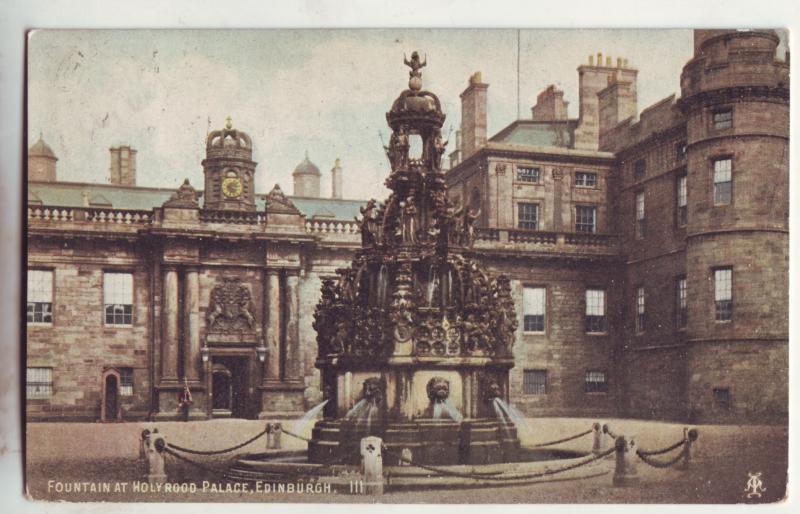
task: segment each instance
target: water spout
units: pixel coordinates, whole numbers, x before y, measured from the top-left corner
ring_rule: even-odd
[[[519,435],[522,440],[523,437],[529,440],[532,435],[532,430],[522,413],[512,405],[505,403],[501,398],[495,398],[492,403],[497,416],[506,428],[511,425],[516,426]]]
[[[450,403],[449,399],[447,399],[442,404],[451,419],[456,422],[459,423],[463,421],[463,415],[459,412],[457,408]]]
[[[426,301],[428,306],[431,306],[433,301],[435,290],[438,284],[438,276],[435,265],[431,264],[429,268],[426,289]]]
[[[298,434],[308,438],[311,434],[309,429],[311,425],[317,418],[320,413],[329,400],[325,400],[309,410],[293,424],[292,431],[297,434]]]

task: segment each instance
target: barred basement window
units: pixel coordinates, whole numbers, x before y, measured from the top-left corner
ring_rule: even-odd
[[[636,291],[636,316],[635,321],[636,327],[636,332],[639,333],[644,332],[646,328],[645,303],[645,291],[644,287],[638,287]]]
[[[730,321],[732,318],[732,268],[721,268],[714,270],[714,284],[715,306],[715,321]]]
[[[635,214],[636,218],[635,233],[636,238],[640,239],[644,237],[646,228],[645,215],[645,200],[644,191],[636,192],[635,199]]]
[[[575,231],[583,233],[596,233],[596,208],[593,206],[576,206],[576,220]]]
[[[645,176],[647,170],[646,161],[643,159],[638,159],[634,164],[634,178],[639,179]]]
[[[547,370],[535,369],[537,370],[523,370],[523,394],[529,394],[542,395],[547,394]]]
[[[525,229],[538,229],[538,204],[532,203],[518,203],[518,227]]]
[[[545,317],[546,291],[544,287],[526,287],[523,291],[523,309],[524,313],[523,320],[523,330],[526,332],[544,332],[545,328]]]
[[[688,221],[687,194],[687,175],[682,175],[678,177],[676,190],[677,214],[676,220],[678,226],[685,226]]]
[[[676,279],[675,292],[676,299],[675,314],[676,329],[681,329],[686,328],[688,321],[687,289],[687,281],[685,276],[681,276]]]
[[[27,279],[27,323],[43,323],[50,324],[53,320],[52,310],[53,294],[53,272],[44,270],[28,270]]]
[[[134,385],[133,370],[132,368],[118,368],[120,373],[120,396],[133,396]]]
[[[729,388],[713,388],[713,395],[714,405],[717,409],[724,410],[729,410],[731,405],[730,398],[730,392]]]
[[[713,160],[714,176],[714,205],[725,205],[731,203],[732,183],[732,161],[730,157]]]
[[[714,111],[712,115],[712,120],[714,129],[724,129],[732,127],[732,109],[728,108],[722,110]]]
[[[607,392],[608,386],[606,378],[606,374],[604,371],[596,370],[587,370],[585,377],[585,391],[590,393],[593,392]]]
[[[517,180],[521,182],[538,183],[540,182],[540,168],[536,167],[517,167]]]
[[[596,187],[597,181],[597,174],[590,172],[579,172],[575,172],[575,185],[579,187]]]
[[[26,370],[26,395],[27,399],[49,399],[52,395],[52,368],[46,367],[28,367]]]
[[[586,332],[591,333],[602,333],[606,331],[605,298],[605,291],[601,289],[587,289],[585,295],[586,307],[585,318]]]
[[[133,275],[129,273],[104,273],[104,293],[105,325],[132,325],[133,283]]]

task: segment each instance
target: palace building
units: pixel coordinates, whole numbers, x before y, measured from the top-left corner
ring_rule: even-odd
[[[529,416],[617,416],[709,422],[785,422],[788,416],[788,214],[789,61],[775,56],[779,38],[771,31],[696,30],[693,56],[681,74],[681,93],[638,111],[637,72],[626,60],[593,56],[579,68],[579,117],[570,120],[564,94],[552,85],[540,93],[528,119],[515,121],[490,138],[487,132],[487,85],[476,72],[461,95],[462,118],[446,176],[451,200],[478,214],[471,255],[493,272],[509,275],[519,322],[510,381],[512,403]],[[187,384],[195,398],[189,417],[287,418],[297,416],[321,399],[313,315],[322,281],[349,264],[361,240],[356,218],[367,201],[342,200],[345,173],[338,160],[330,173],[333,198],[320,198],[321,171],[306,157],[293,172],[293,196],[276,187],[266,195],[255,192],[251,137],[230,125],[208,135],[202,192],[186,182],[177,191],[136,186],[136,150],[126,146],[110,148],[110,184],[58,182],[56,155],[41,138],[28,150],[27,415],[29,420],[93,420],[176,419],[178,393]]]

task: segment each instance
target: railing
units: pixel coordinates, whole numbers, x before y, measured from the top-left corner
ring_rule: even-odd
[[[260,224],[265,222],[264,213],[252,211],[207,210],[201,210],[199,216],[200,221],[215,223],[248,224]]]
[[[358,225],[355,221],[323,220],[307,220],[305,224],[306,232],[309,233],[334,234],[350,235],[359,233],[359,229]]]
[[[557,244],[558,234],[553,232],[546,232],[531,230],[510,230],[508,233],[508,241],[514,243],[523,243],[546,244],[552,245]]]
[[[135,225],[150,224],[153,220],[153,212],[146,210],[134,210],[105,208],[45,206],[28,206],[28,219],[32,220],[56,222],[83,221],[91,223]]]
[[[549,246],[565,245],[585,247],[589,246],[600,247],[613,247],[616,241],[616,236],[604,234],[554,232],[520,229],[475,228],[475,241],[504,244],[519,244]]]

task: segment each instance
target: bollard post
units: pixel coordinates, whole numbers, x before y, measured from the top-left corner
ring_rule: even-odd
[[[609,438],[611,442],[611,446],[615,445],[616,438],[612,434],[609,424],[606,423],[602,425],[602,429],[604,440],[604,444]],[[608,459],[614,458],[614,454],[611,454],[605,458]]]
[[[150,485],[166,483],[167,479],[163,451],[166,445],[165,439],[159,434],[157,429],[154,429],[152,433],[143,434],[146,446],[145,449],[147,469],[146,479]]]
[[[365,488],[366,494],[379,495],[383,494],[384,489],[382,453],[382,439],[374,436],[370,436],[361,439],[360,447],[360,451],[362,458],[362,465],[364,476]]]
[[[633,437],[618,436],[615,442],[616,458],[616,464],[613,479],[613,485],[617,487],[622,486],[626,486],[638,484],[639,480],[636,467],[636,443]]]
[[[139,444],[139,461],[145,464],[147,460],[147,456],[146,447],[147,443],[146,441],[150,433],[150,429],[144,429],[141,433]]]
[[[685,470],[689,469],[690,465],[691,455],[691,448],[693,443],[697,440],[698,436],[698,431],[695,429],[688,429],[688,427],[684,429],[684,445],[682,453],[683,457],[682,461],[679,467],[679,469]]]
[[[272,424],[271,422],[267,422],[265,427],[266,435],[265,449],[267,450],[271,449],[272,439]]]
[[[602,453],[605,449],[605,435],[602,430],[601,424],[596,422],[593,426],[593,438],[592,453],[596,455]]]
[[[282,424],[278,422],[273,422],[269,427],[267,435],[268,443],[268,449],[281,449],[281,444]]]
[[[399,461],[399,466],[410,466],[413,459],[413,454],[411,449],[406,447],[402,449],[401,454],[402,460]]]

